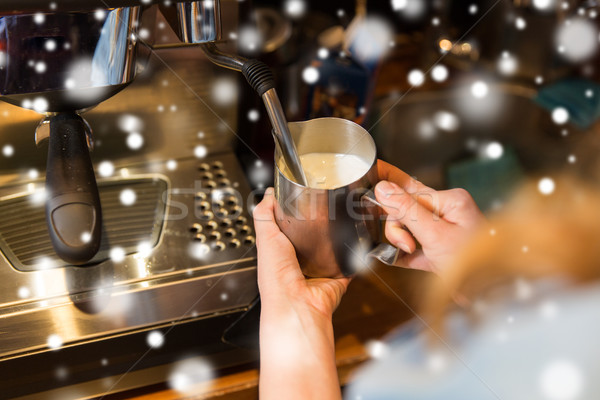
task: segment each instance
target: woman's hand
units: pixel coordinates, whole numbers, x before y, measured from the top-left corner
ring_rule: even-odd
[[[299,308],[326,318],[330,318],[345,292],[349,282],[349,278],[335,279],[306,279],[301,271],[293,245],[281,231],[275,221],[274,214],[274,202],[273,189],[269,188],[266,192],[263,200],[255,209],[253,213],[255,228],[257,236],[258,262],[258,283],[263,306],[278,308],[288,307]]]
[[[301,272],[293,245],[280,230],[275,221],[274,214],[274,198],[272,189],[268,189],[263,200],[255,209],[253,213],[257,240],[258,258],[258,282],[261,298],[260,345],[261,368],[259,389],[261,399],[334,399],[341,398],[335,361],[332,315],[346,290],[350,279],[306,279]]]
[[[406,253],[398,259],[397,266],[436,272],[455,254],[457,249],[464,244],[473,232],[485,222],[485,218],[468,192],[463,189],[436,191],[422,184],[394,166],[380,160],[378,160],[378,173],[381,180],[376,186],[375,193],[377,200],[382,205],[387,215],[385,233],[388,240]],[[422,248],[417,250],[417,240]]]

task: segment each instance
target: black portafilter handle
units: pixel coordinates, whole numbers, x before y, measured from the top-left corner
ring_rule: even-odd
[[[84,264],[95,256],[100,246],[102,217],[99,195],[94,172],[87,145],[85,123],[81,117],[73,112],[55,114],[50,119],[50,130],[46,177],[46,217],[50,238],[56,254],[67,262],[77,265]]]

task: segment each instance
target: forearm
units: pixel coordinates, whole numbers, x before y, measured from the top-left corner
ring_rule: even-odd
[[[331,319],[320,314],[295,309],[289,310],[263,308],[261,315],[260,338],[260,353],[261,360],[259,389],[261,400],[280,399],[341,399],[341,393],[336,369],[333,330]]]

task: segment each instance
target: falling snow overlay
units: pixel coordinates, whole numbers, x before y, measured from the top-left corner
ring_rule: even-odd
[[[197,389],[196,385],[206,384],[213,377],[214,373],[210,365],[204,359],[187,359],[176,364],[172,370],[168,380],[168,384],[170,388],[178,392],[188,394],[194,393],[194,389]]]
[[[471,92],[473,96],[480,99],[486,97],[489,91],[488,85],[485,82],[481,81],[476,81],[478,82],[474,82],[471,86]]]
[[[549,195],[553,193],[555,189],[555,183],[553,179],[548,177],[547,177],[540,179],[538,183],[538,190],[544,195]]]
[[[359,22],[352,34],[351,42],[352,40],[351,50],[358,59],[368,61],[373,61],[378,60],[385,56],[390,47],[389,44],[393,36],[393,29],[385,19],[373,17],[368,17]]]
[[[441,65],[437,65],[431,69],[431,75],[433,80],[437,82],[441,82],[445,81],[448,77],[449,73],[447,67],[443,65],[439,64]]]
[[[98,166],[96,170],[99,175],[103,177],[109,177],[113,175],[115,170],[113,165],[112,162],[108,161],[102,161]]]
[[[307,5],[305,0],[286,0],[283,5],[285,14],[292,18],[298,18],[304,15],[307,9]]]
[[[222,78],[218,78],[214,83],[212,91],[212,96],[215,102],[220,105],[223,106],[231,105],[237,99],[238,93],[238,87],[236,82],[233,78],[224,77]]]
[[[409,83],[413,86],[417,87],[422,85],[425,81],[425,77],[424,73],[420,70],[416,69],[409,71],[408,76],[407,78]]]
[[[567,19],[559,28],[556,33],[556,47],[559,54],[567,60],[575,63],[584,61],[590,58],[596,53],[598,46],[598,29],[590,20],[583,18]]]
[[[503,145],[497,142],[490,142],[485,148],[485,154],[488,158],[493,159],[497,159],[501,157],[503,155],[504,151]]]
[[[14,36],[7,18],[15,11],[0,12],[0,172],[0,258],[12,275],[0,280],[5,341],[0,359],[30,358],[24,347],[59,361],[32,367],[43,368],[53,385],[64,386],[77,379],[81,368],[69,354],[76,351],[91,369],[99,391],[118,391],[143,367],[169,357],[174,347],[221,349],[222,321],[245,309],[256,295],[256,231],[252,214],[267,187],[275,186],[278,201],[283,200],[273,173],[273,140],[268,109],[239,72],[212,65],[200,47],[180,42],[177,13],[186,5],[203,9],[193,36],[213,28],[204,23],[216,4],[208,1],[138,0],[139,14],[116,19],[132,21],[132,29],[120,32],[128,39],[117,47],[88,42],[77,36],[81,31],[110,38],[120,30],[106,30],[118,8],[92,8],[69,19],[69,32],[60,32],[54,12],[64,12],[68,2],[49,1],[44,9],[28,11],[26,30]],[[549,204],[584,195],[568,185],[567,177],[582,176],[592,185],[599,179],[596,134],[600,126],[600,4],[594,1],[534,0],[509,2],[397,0],[363,2],[280,0],[265,12],[255,1],[239,0],[219,4],[221,37],[214,44],[220,51],[263,61],[273,70],[278,95],[288,122],[333,117],[354,121],[369,131],[379,157],[444,195],[454,188],[466,188],[491,223],[484,225],[482,238],[501,248],[498,266],[514,257],[527,268],[545,268],[538,264],[540,245],[523,222],[513,233],[501,220],[520,204],[514,195],[527,186],[534,201]],[[428,346],[417,333],[430,330],[417,305],[435,293],[417,276],[398,268],[368,269],[369,245],[350,250],[348,272],[367,275],[382,272],[381,285],[362,286],[358,275],[336,311],[335,325],[342,321],[359,337],[368,357],[343,392],[350,399],[393,398],[452,398],[505,399],[575,400],[593,398],[599,390],[595,344],[598,329],[593,306],[577,322],[579,285],[570,293],[519,270],[498,288],[498,298],[457,297],[441,322],[448,328],[441,344]],[[48,125],[38,125],[44,118],[67,111],[76,113],[87,122],[86,137],[102,204],[102,241],[99,252],[82,267],[58,258],[47,233],[45,209],[56,193],[46,189]],[[166,387],[183,397],[196,398],[215,391],[213,379],[222,366],[191,351],[163,366]],[[126,63],[134,68],[126,74],[107,68],[101,53],[109,48],[136,56]],[[294,365],[298,346],[280,335],[271,343],[285,365]],[[580,236],[571,226],[560,231],[560,244],[542,247],[546,254],[571,251],[568,238]],[[545,212],[536,230],[582,211],[576,206],[565,212]],[[416,315],[386,310],[386,298],[396,293]],[[113,345],[117,337],[130,340],[140,355],[123,363],[127,350]],[[95,233],[87,225],[71,233],[74,241],[89,245]],[[34,330],[22,321],[44,313],[48,325]],[[69,387],[64,398],[98,398],[103,393],[84,393]],[[408,286],[423,289],[405,293],[391,283],[402,274]],[[386,315],[385,336],[364,334],[366,317],[370,332],[381,330],[379,315]],[[426,243],[414,235],[423,248],[399,262],[429,254]],[[28,44],[28,50],[16,52],[10,36]],[[102,351],[87,352],[89,336]],[[131,371],[116,378],[113,370],[132,366]],[[336,341],[336,351],[344,356],[346,341]],[[189,329],[202,335],[177,335],[178,329]],[[315,146],[326,142],[328,132],[321,132]],[[397,323],[404,332],[398,337],[390,327]],[[79,330],[81,320],[97,331]],[[85,27],[77,27],[77,18],[88,18]],[[486,246],[466,249],[474,256]],[[116,52],[108,64],[121,62]],[[378,240],[389,240],[382,228]],[[167,19],[160,9],[173,12]],[[32,380],[20,378],[33,389]],[[346,231],[358,231],[352,223]]]
[[[124,189],[120,194],[119,198],[120,198],[121,203],[126,206],[130,206],[134,204],[136,200],[137,196],[134,190],[130,189]]]
[[[154,331],[149,332],[147,336],[147,343],[149,347],[156,349],[160,348],[164,344],[165,338],[163,334],[159,331],[154,330]]]
[[[303,80],[308,84],[313,84],[317,82],[319,78],[319,72],[317,68],[309,66],[304,69],[302,73]]]

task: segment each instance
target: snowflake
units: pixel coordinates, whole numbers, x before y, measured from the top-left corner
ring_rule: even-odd
[[[533,5],[536,9],[541,10],[547,10],[551,8],[554,4],[554,0],[533,0]]]
[[[190,244],[188,249],[188,253],[191,257],[195,259],[202,260],[208,256],[210,252],[210,248],[207,244],[201,243],[194,243]]]
[[[124,189],[120,194],[120,201],[123,205],[128,206],[130,206],[134,204],[136,200],[136,192],[131,189]]]
[[[91,240],[92,236],[92,234],[91,233],[86,231],[81,234],[80,238],[83,243],[87,243]]]
[[[555,189],[555,184],[554,180],[548,177],[544,177],[538,181],[538,189],[542,195],[549,195],[553,193]]]
[[[152,330],[154,331],[149,332],[146,339],[148,346],[155,349],[159,348],[163,345],[165,340],[164,336],[161,332],[157,330]]]
[[[556,360],[546,365],[542,370],[539,377],[539,387],[545,399],[554,400],[568,400],[580,398],[584,384],[583,374],[581,370],[578,366],[567,360]]]
[[[31,295],[30,289],[27,287],[23,286],[18,289],[18,297],[22,299],[24,299],[30,297]]]
[[[437,65],[431,69],[431,76],[434,81],[438,82],[442,82],[446,80],[449,74],[448,71],[447,67],[443,65]]]
[[[41,13],[36,13],[35,15],[34,13],[33,19],[36,24],[39,25],[43,24],[45,21],[45,15]]]
[[[427,9],[425,1],[421,0],[392,0],[392,8],[396,11],[400,13],[404,18],[411,20],[416,20],[422,17]]]
[[[319,72],[315,67],[309,66],[304,69],[302,73],[302,77],[305,82],[309,84],[313,84],[317,82],[320,76]]]
[[[247,115],[248,119],[252,122],[254,122],[258,121],[260,117],[260,113],[256,109],[253,109],[249,110]]]
[[[443,130],[448,131],[453,131],[457,130],[460,124],[458,117],[454,114],[450,112],[446,111],[438,111],[434,116],[434,121],[437,127]]]
[[[597,52],[598,30],[592,22],[585,18],[576,18],[571,20],[568,20],[559,27],[556,33],[556,45],[563,51],[559,51],[562,57],[572,62],[579,62],[587,60]]]
[[[402,10],[407,7],[408,1],[406,0],[392,0],[391,2],[393,10],[397,11]]]
[[[47,39],[44,44],[44,48],[49,52],[53,52],[57,48],[57,44],[55,40],[51,39]]]
[[[498,159],[503,156],[504,149],[502,145],[498,142],[493,141],[487,144],[484,151],[486,157],[490,159]]]
[[[136,249],[137,253],[138,253],[139,257],[146,258],[150,256],[152,252],[152,245],[148,242],[142,242],[140,243],[139,243]]]
[[[132,132],[127,136],[126,141],[128,147],[133,150],[137,150],[141,148],[142,147],[144,143],[144,139],[142,135],[138,132]]]
[[[483,98],[487,96],[489,92],[489,89],[488,84],[482,81],[475,81],[471,86],[471,93],[474,97],[479,99]]]
[[[298,18],[304,15],[306,11],[307,6],[305,0],[287,0],[284,4],[284,8],[285,14],[292,18]]]
[[[518,60],[512,55],[505,50],[498,61],[497,66],[499,71],[504,75],[513,75],[516,71],[518,67]]]
[[[37,63],[36,61],[34,68],[36,72],[41,74],[42,73],[46,72],[47,67],[44,61],[38,61]]]
[[[214,83],[212,89],[212,96],[215,102],[219,105],[224,106],[231,105],[237,99],[238,93],[238,87],[235,80],[228,77],[223,77],[217,79]]]
[[[239,36],[239,44],[242,48],[248,52],[252,53],[256,52],[261,48],[263,40],[262,35],[256,27],[252,26],[243,26],[239,31],[238,38]]]
[[[257,186],[261,183],[263,186],[269,182],[272,176],[272,170],[260,160],[257,160],[252,167],[249,168],[248,175],[249,179],[252,184]]]
[[[556,124],[561,125],[566,123],[569,119],[569,112],[563,107],[556,107],[552,112],[552,119]]]
[[[386,343],[378,340],[371,340],[366,343],[366,347],[367,351],[371,358],[377,359],[381,359],[389,354],[389,348]]]
[[[423,84],[425,80],[425,76],[423,72],[421,70],[417,69],[412,69],[414,70],[409,71],[407,78],[409,83],[413,86],[417,87],[422,85]]]
[[[110,250],[110,251],[109,255],[112,261],[117,263],[122,262],[125,258],[126,254],[123,248],[119,247],[115,247]]]
[[[14,154],[14,148],[12,145],[8,144],[3,146],[2,151],[3,155],[8,158],[8,157],[12,157]]]
[[[447,364],[448,361],[446,356],[445,355],[438,352],[429,355],[427,359],[427,365],[430,371],[434,372],[438,372],[442,371],[446,368]]]
[[[47,346],[52,349],[55,350],[60,348],[63,344],[63,340],[59,335],[55,334],[52,334],[48,336],[47,341]]]
[[[166,168],[171,171],[176,170],[177,168],[177,161],[172,159],[171,159],[166,162]]]
[[[105,177],[109,177],[113,175],[115,168],[114,170],[114,165],[109,161],[102,161],[98,166],[98,172],[100,176]]]
[[[351,39],[352,43],[352,51],[360,60],[374,61],[383,58],[389,50],[389,44],[393,37],[393,29],[387,21],[381,18],[369,16],[359,22],[355,29]]]
[[[143,120],[139,117],[135,115],[131,114],[124,114],[119,117],[117,121],[117,125],[122,131],[130,133],[133,132],[139,132],[143,130],[144,124]]]
[[[201,359],[188,359],[177,363],[176,363],[168,379],[168,384],[171,389],[181,393],[192,393],[194,386],[200,383],[210,381],[213,377],[213,367],[205,361]]]
[[[202,145],[199,145],[194,148],[194,154],[196,158],[204,158],[208,154],[208,150],[206,146]]]
[[[42,97],[37,97],[32,101],[32,106],[33,110],[39,113],[44,113],[48,111],[49,105],[49,104],[46,98]]]

